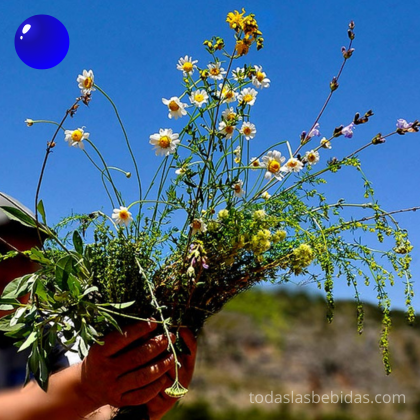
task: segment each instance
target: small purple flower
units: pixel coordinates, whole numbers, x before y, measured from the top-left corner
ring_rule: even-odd
[[[308,136],[310,138],[311,138],[315,136],[320,136],[320,132],[319,129],[320,125],[321,124],[317,123],[316,124],[309,133]]]
[[[342,134],[347,138],[352,138],[353,134],[353,129],[355,128],[355,124],[354,123],[350,123],[350,124],[342,129]]]
[[[413,123],[407,123],[407,121],[403,119],[398,119],[396,125],[398,129],[408,130],[408,129],[412,127]]]

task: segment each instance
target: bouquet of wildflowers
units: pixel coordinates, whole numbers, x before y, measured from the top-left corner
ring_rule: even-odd
[[[16,338],[19,349],[32,348],[27,369],[44,388],[48,380],[47,356],[58,339],[63,346],[86,356],[90,344],[99,343],[104,333],[134,320],[154,318],[166,334],[187,327],[198,333],[208,317],[216,313],[234,296],[263,281],[284,283],[296,276],[304,276],[325,289],[328,308],[328,319],[332,320],[334,307],[333,288],[335,278],[344,277],[355,293],[359,333],[363,328],[363,308],[357,286],[360,279],[375,288],[383,315],[383,327],[380,342],[386,370],[389,374],[388,333],[391,323],[386,282],[393,284],[395,274],[405,282],[408,319],[413,322],[414,312],[411,303],[413,294],[409,271],[411,244],[392,214],[416,209],[386,211],[375,200],[371,184],[364,176],[359,155],[368,147],[382,145],[388,137],[418,132],[420,123],[398,119],[396,128],[385,135],[380,133],[349,155],[325,161],[323,151],[339,146],[341,136],[351,138],[356,127],[369,122],[373,114],[371,110],[331,129],[331,134],[320,139],[320,120],[338,85],[343,69],[353,53],[354,23],[350,22],[348,30],[349,46],[342,48],[342,62],[337,75],[331,80],[326,100],[312,126],[293,141],[279,141],[264,151],[260,146],[252,110],[271,83],[262,66],[247,61],[249,51],[263,48],[263,39],[255,15],[230,12],[226,18],[234,36],[233,46],[217,36],[203,42],[211,61],[202,66],[190,56],[181,57],[176,67],[182,75],[183,94],[161,99],[170,120],[149,137],[150,146],[162,161],[148,188],[142,186],[135,157],[116,106],[102,88],[95,83],[93,72],[84,70],[77,80],[82,94],[64,115],[48,145],[36,195],[37,209],[36,221],[19,209],[3,208],[10,217],[35,227],[49,238],[43,249],[32,249],[25,254],[40,265],[38,272],[17,279],[7,287],[1,299],[2,308],[18,309],[1,320],[1,328]],[[53,229],[48,227],[43,203],[38,198],[47,161],[61,129],[69,146],[80,149],[98,170],[110,201],[108,213],[98,211],[67,217]],[[67,119],[75,114],[81,102],[87,105],[96,94],[102,94],[115,110],[133,167],[131,172],[110,166],[84,128],[66,129]],[[322,191],[323,175],[329,173],[340,175],[340,168],[352,167],[363,179],[365,203],[329,202]],[[113,178],[115,169],[138,181],[138,200],[127,204]],[[373,234],[381,246],[377,249],[354,238],[357,231]],[[180,397],[187,392],[177,380],[167,391],[170,396]],[[170,126],[170,122],[179,118],[187,122],[178,134]],[[16,298],[30,292],[30,303],[22,305]],[[168,344],[176,359],[177,345]],[[1,258],[12,258],[18,251],[12,251]],[[28,126],[44,121],[26,120]]]

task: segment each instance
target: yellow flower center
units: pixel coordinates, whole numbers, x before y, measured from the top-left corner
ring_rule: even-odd
[[[200,93],[197,93],[195,96],[195,101],[200,102],[202,102],[204,99],[204,95]]]
[[[125,220],[129,219],[130,215],[129,217],[129,212],[126,210],[120,210],[119,213],[119,218],[123,220]]]
[[[194,220],[192,224],[193,229],[200,230],[201,226],[201,222],[198,220]]]
[[[234,92],[230,90],[226,90],[224,94],[225,98],[230,99],[233,97],[234,97]]]
[[[234,129],[234,127],[232,126],[227,126],[225,127],[225,131],[228,135],[229,134],[233,133]]]
[[[86,89],[88,89],[92,88],[93,84],[93,82],[92,78],[88,77],[84,80],[83,84]]]
[[[253,96],[251,94],[247,94],[243,97],[243,101],[246,102],[251,102],[253,100]]]
[[[260,165],[260,164],[258,160],[255,160],[252,162],[252,166],[257,167],[261,166]]]
[[[257,72],[256,75],[257,80],[261,83],[264,79],[265,78],[265,74],[261,72]]]
[[[235,193],[239,194],[240,193],[242,189],[240,184],[235,184],[233,188],[235,192]]]
[[[212,67],[210,70],[210,74],[214,76],[216,76],[220,74],[220,71],[218,67]]]
[[[190,62],[185,62],[182,67],[185,72],[191,72],[193,69],[193,64]]]
[[[278,161],[275,160],[271,160],[268,165],[267,170],[272,173],[276,173],[279,172],[281,165]]]
[[[316,155],[313,153],[309,153],[307,157],[308,161],[311,163],[315,161],[316,159]]]
[[[298,162],[297,160],[293,159],[294,160],[290,160],[287,162],[287,166],[293,168],[295,168],[297,166]]]
[[[159,140],[159,146],[164,149],[169,147],[171,143],[171,141],[170,137],[166,136],[161,136]]]
[[[71,137],[74,142],[80,142],[82,140],[83,134],[80,130],[74,130],[72,133]]]
[[[236,116],[236,114],[234,113],[229,113],[226,118],[228,121],[234,120]]]
[[[246,126],[245,128],[244,126],[243,133],[246,135],[250,135],[252,132],[251,128],[248,126]]]
[[[173,99],[169,104],[168,106],[170,110],[174,112],[178,111],[180,107],[179,106]]]

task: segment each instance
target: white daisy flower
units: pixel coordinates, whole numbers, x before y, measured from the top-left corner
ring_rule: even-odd
[[[192,234],[196,234],[198,232],[202,233],[206,232],[207,228],[207,227],[203,220],[201,218],[199,219],[194,219],[190,226],[192,229]]]
[[[268,88],[270,85],[271,80],[266,77],[266,73],[262,71],[262,66],[259,66],[255,65],[254,67],[256,72],[254,76],[252,78],[252,84],[258,88]]]
[[[78,85],[79,89],[80,88],[83,95],[91,93],[91,92],[96,90],[94,87],[94,74],[92,70],[86,71],[88,70],[83,70],[82,75],[78,75],[77,79]]]
[[[221,62],[218,62],[214,63],[208,64],[209,73],[209,77],[213,79],[214,80],[222,80],[226,74],[226,72],[223,68],[219,67],[221,66]]]
[[[219,84],[220,91],[217,91],[217,96],[222,97],[224,103],[230,103],[236,101],[237,93],[233,91],[229,85],[230,84],[225,83],[224,87],[222,82],[221,84]]]
[[[295,158],[290,158],[286,163],[281,169],[281,171],[288,173],[295,172],[299,172],[303,167],[303,163],[297,159]]]
[[[171,118],[177,119],[182,116],[187,114],[187,111],[184,109],[189,105],[182,103],[178,97],[172,97],[169,99],[162,98],[163,105],[167,105],[169,112],[168,117]]]
[[[151,135],[149,143],[155,146],[154,150],[157,155],[167,156],[174,153],[178,144],[181,141],[178,139],[179,135],[178,133],[173,133],[171,129],[160,129],[158,133]]]
[[[317,151],[312,150],[306,152],[305,157],[308,163],[312,165],[316,164],[320,159],[319,152]]]
[[[260,162],[258,158],[254,157],[250,159],[250,165],[252,169],[253,169],[263,166],[261,162]]]
[[[223,121],[222,120],[219,124],[218,128],[221,133],[225,135],[226,139],[230,139],[233,136],[236,126],[230,125]]]
[[[231,121],[235,120],[236,117],[237,119],[237,113],[235,112],[233,107],[232,107],[225,109],[222,113],[222,118],[227,121]]]
[[[327,140],[326,137],[323,137],[320,141],[320,145],[324,148],[331,149],[332,147],[330,141]]]
[[[65,130],[65,141],[67,141],[69,146],[79,147],[79,148],[83,150],[84,149],[84,145],[83,140],[89,138],[90,133],[85,133],[83,129],[84,128],[79,128],[75,130]]]
[[[272,197],[271,196],[268,192],[269,191],[264,191],[261,195],[262,198],[266,200],[267,200]]]
[[[241,82],[246,78],[245,69],[243,68],[237,67],[236,70],[233,70],[232,73],[234,80],[240,83]]]
[[[184,76],[186,77],[189,75],[193,74],[194,70],[198,67],[195,64],[199,61],[197,60],[192,61],[192,58],[187,55],[183,58],[182,57],[178,60],[177,69],[181,71],[182,71]]]
[[[126,207],[120,206],[120,208],[118,209],[114,209],[113,212],[112,217],[118,225],[123,225],[128,226],[129,223],[133,220],[132,215],[128,210]]]
[[[255,125],[249,122],[244,122],[240,130],[240,133],[245,136],[246,140],[248,140],[253,139],[257,131]]]
[[[193,92],[190,96],[190,102],[194,105],[200,108],[203,104],[207,103],[208,99],[208,95],[206,91],[203,89]]]
[[[242,180],[238,180],[237,182],[232,185],[232,187],[234,191],[234,195],[237,197],[242,197],[245,193],[245,192],[242,187],[243,187],[243,182]]]
[[[238,102],[240,103],[244,103],[251,106],[254,105],[258,92],[255,89],[251,88],[246,88],[244,89],[243,89],[238,97]]]
[[[281,173],[282,165],[285,161],[285,157],[281,156],[281,152],[273,150],[275,151],[269,151],[266,156],[262,158],[263,161],[261,166],[266,167],[267,171],[264,177],[269,180],[273,175],[276,179],[280,180],[284,177]]]

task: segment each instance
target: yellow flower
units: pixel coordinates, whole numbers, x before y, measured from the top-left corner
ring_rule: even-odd
[[[233,29],[238,32],[242,27],[243,21],[243,14],[244,16],[246,10],[242,9],[242,13],[240,13],[236,10],[233,12],[229,12],[226,19],[226,22],[229,23],[231,29]]]
[[[249,40],[245,38],[243,40],[239,40],[236,42],[235,49],[238,55],[241,56],[245,55],[249,52],[249,48],[252,42]]]
[[[266,200],[267,200],[272,197],[271,196],[268,192],[269,191],[264,191],[261,195],[262,198]]]
[[[256,20],[255,19],[253,14],[246,16],[242,21],[241,27],[245,34],[247,38],[250,37],[254,38],[257,35],[261,35],[261,33],[258,29],[258,25]]]
[[[262,221],[267,215],[266,212],[262,209],[260,210],[256,210],[253,214],[253,219]]]
[[[223,209],[219,211],[218,216],[219,219],[224,219],[229,217],[229,211],[227,209]]]

